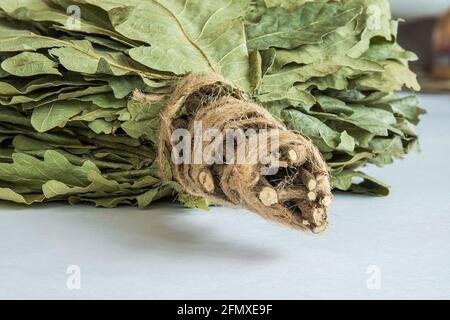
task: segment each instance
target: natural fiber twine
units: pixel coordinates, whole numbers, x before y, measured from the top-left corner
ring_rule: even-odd
[[[182,79],[176,87],[167,106],[162,115],[159,149],[159,161],[163,175],[167,179],[174,179],[183,187],[185,192],[196,196],[205,197],[214,203],[241,207],[257,213],[263,217],[295,228],[308,229],[318,233],[327,227],[327,211],[332,199],[327,167],[320,153],[310,140],[298,133],[288,130],[266,110],[253,102],[247,101],[239,90],[235,89],[220,76],[212,74],[191,74]],[[257,129],[278,130],[279,140],[280,160],[283,165],[276,176],[263,176],[261,169],[263,164],[183,164],[177,165],[167,158],[178,142],[172,140],[172,132],[178,128],[185,128],[194,136],[194,121],[201,121],[203,129],[214,128],[220,129],[224,137],[226,129]],[[247,153],[256,152],[250,149],[249,139],[245,139]],[[268,148],[269,152],[273,146],[269,144]],[[209,143],[204,142],[202,149]]]

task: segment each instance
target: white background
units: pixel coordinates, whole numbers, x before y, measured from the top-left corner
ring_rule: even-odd
[[[59,298],[78,299],[83,298],[212,299],[223,298],[268,299],[351,298],[361,299],[424,298],[450,298],[450,96],[421,96],[422,105],[430,110],[420,126],[423,153],[419,155],[411,155],[405,160],[383,169],[371,168],[369,172],[388,182],[392,187],[392,195],[387,199],[338,193],[331,213],[329,230],[319,236],[291,230],[265,221],[254,214],[238,209],[214,208],[209,212],[179,208],[176,204],[162,203],[144,211],[133,208],[98,209],[88,206],[45,205],[28,208],[0,202],[0,298]],[[81,290],[69,290],[66,286],[67,276],[66,271],[69,265],[78,265],[81,269]],[[367,287],[368,269],[372,265],[379,266],[381,290],[372,290]]]
[[[423,16],[443,14],[446,10],[450,9],[450,0],[390,0],[393,15],[404,18],[409,17]]]

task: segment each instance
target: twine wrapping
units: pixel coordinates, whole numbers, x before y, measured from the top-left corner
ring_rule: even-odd
[[[327,227],[327,213],[332,197],[327,166],[320,153],[309,139],[298,133],[288,130],[266,110],[262,107],[245,99],[242,93],[230,85],[220,75],[190,74],[180,81],[174,91],[169,102],[162,115],[159,149],[159,161],[164,178],[176,180],[189,194],[209,199],[213,203],[241,207],[257,213],[264,218],[296,228],[308,229],[318,233]],[[193,138],[195,121],[200,121],[204,130],[215,128],[221,131],[224,137],[227,129],[266,129],[266,133],[257,134],[270,134],[272,130],[278,130],[279,144],[275,147],[279,148],[278,171],[276,175],[263,175],[261,163],[244,164],[228,163],[175,164],[168,158],[178,142],[172,140],[173,131],[180,128],[188,130]],[[246,138],[244,142],[247,155],[257,152],[249,142],[251,138]],[[270,143],[267,147],[268,155],[276,145]],[[208,143],[204,142],[201,147],[204,151]],[[209,154],[213,158],[217,156],[213,151]]]

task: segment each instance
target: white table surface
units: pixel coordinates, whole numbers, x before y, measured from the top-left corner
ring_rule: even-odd
[[[98,209],[87,206],[66,206],[61,204],[28,208],[0,202],[0,298],[54,298],[73,299],[90,298],[199,299],[288,299],[335,298],[339,299],[450,298],[450,96],[422,95],[421,102],[430,110],[420,126],[422,150],[421,155],[411,155],[405,160],[383,169],[373,168],[367,170],[392,185],[392,195],[388,198],[338,194],[331,213],[329,230],[319,236],[290,230],[263,220],[254,214],[238,209],[214,208],[209,212],[185,209],[169,203],[162,203],[144,211],[132,208]],[[79,266],[81,271],[81,290],[69,290],[66,284],[68,277],[67,268],[72,265]],[[377,280],[380,286],[367,286],[368,278]]]

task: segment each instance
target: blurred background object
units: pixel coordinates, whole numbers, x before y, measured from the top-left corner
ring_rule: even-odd
[[[411,65],[414,71],[418,74],[421,85],[424,92],[437,92],[446,91],[450,92],[450,0],[390,0],[393,14],[396,17],[405,19],[407,21],[400,24],[398,40],[402,46],[414,52],[419,56],[419,60]]]
[[[450,79],[450,10],[438,20],[433,31],[433,66],[432,75],[436,78],[446,79]]]

